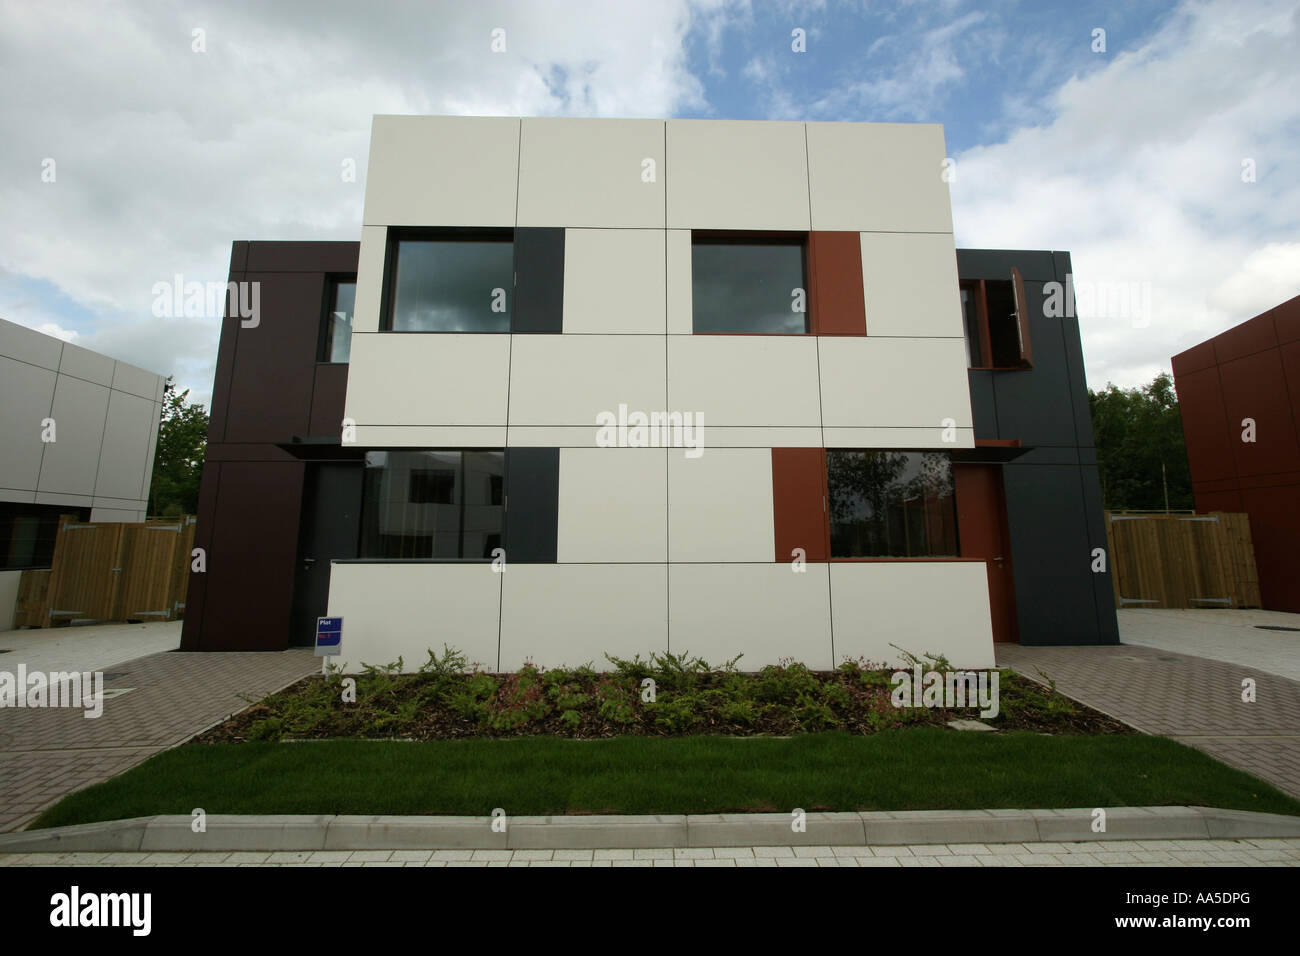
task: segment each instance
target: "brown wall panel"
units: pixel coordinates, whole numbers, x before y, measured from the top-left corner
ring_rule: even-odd
[[[208,459],[203,465],[193,548],[202,548],[206,556],[211,550],[212,530],[214,526],[221,465]],[[188,575],[185,614],[182,626],[181,650],[201,650],[207,580],[206,571],[199,573],[192,572]]]
[[[338,241],[285,242],[276,241],[254,242],[248,243],[246,272],[288,272],[356,274],[359,255],[359,246],[358,242]]]
[[[1217,361],[1221,365],[1266,350],[1274,348],[1278,345],[1271,313],[1265,313],[1227,330],[1211,340]]]
[[[1190,469],[1194,480],[1203,481],[1235,477],[1235,460],[1228,442],[1228,423],[1225,412],[1217,367],[1213,366],[1196,372],[1178,375],[1176,384]]]
[[[1300,470],[1300,452],[1279,350],[1275,348],[1219,365],[1218,370],[1224,398],[1230,447],[1234,456],[1237,476],[1257,475]],[[1255,419],[1255,442],[1242,441],[1242,421],[1247,418]]]
[[[1300,341],[1300,295],[1281,304],[1272,310],[1272,314],[1277,338],[1280,343],[1286,343]]]
[[[1175,356],[1170,360],[1175,377],[1213,367],[1216,363],[1213,342],[1206,341],[1194,346]]]
[[[773,448],[772,453],[774,506],[775,558],[777,562],[793,561],[792,551],[796,548],[804,549],[808,561],[826,561],[829,555],[829,530],[826,513],[826,465],[825,450],[820,448]]]
[[[237,326],[236,348],[224,440],[231,443],[280,442],[308,433],[318,341],[323,308],[325,279],[323,273],[246,273],[245,280],[260,282],[260,315],[256,327]]]
[[[347,364],[322,364],[316,366],[309,426],[309,435],[313,437],[340,437],[342,428],[348,372]]]
[[[811,298],[811,330],[814,334],[866,336],[866,329],[860,234],[856,232],[811,232],[809,243],[809,271],[813,290]]]
[[[221,466],[220,487],[213,527],[213,541],[209,554],[200,649],[206,651],[239,650],[279,650],[289,646],[290,616],[294,584],[304,465],[298,462],[282,464],[228,462]]]
[[[1245,510],[1250,516],[1251,531],[1259,578],[1261,602],[1264,608],[1272,610],[1300,612],[1300,550],[1295,546],[1300,537],[1300,483],[1263,488],[1243,489],[1241,496]]]

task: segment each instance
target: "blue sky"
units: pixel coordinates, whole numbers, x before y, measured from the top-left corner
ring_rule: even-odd
[[[865,4],[819,0],[656,0],[648,4],[602,0],[439,2],[392,0],[359,6],[350,0],[104,3],[0,1],[0,121],[7,133],[0,168],[0,316],[177,378],[199,401],[208,402],[215,362],[218,317],[158,318],[150,314],[153,286],[180,273],[188,280],[224,282],[235,239],[359,239],[371,115],[378,113],[601,116],[940,122],[959,175],[950,188],[958,246],[1069,250],[1078,282],[1092,283],[1102,304],[1108,292],[1131,290],[1150,306],[1138,317],[1105,305],[1080,315],[1089,384],[1137,385],[1169,367],[1169,356],[1300,293],[1300,5],[1294,0],[1090,3],[947,0]],[[508,51],[490,52],[490,33],[504,28]],[[356,182],[340,181],[340,162],[356,162]],[[42,162],[57,160],[57,182],[42,181]],[[791,30],[805,30],[806,52],[793,53]],[[1097,28],[1105,29],[1105,53],[1092,50]]]

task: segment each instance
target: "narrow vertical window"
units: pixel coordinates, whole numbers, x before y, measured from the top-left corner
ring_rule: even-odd
[[[356,280],[331,280],[318,360],[329,363],[345,363],[349,361],[351,336],[356,294]]]

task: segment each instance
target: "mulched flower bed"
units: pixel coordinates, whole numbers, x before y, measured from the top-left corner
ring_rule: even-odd
[[[355,700],[347,701],[348,680],[338,674],[312,676],[258,702],[190,741],[197,744],[262,740],[356,738],[428,740],[545,735],[584,739],[635,736],[723,735],[728,736],[784,736],[835,729],[861,735],[905,727],[944,726],[952,719],[979,719],[1000,731],[1030,731],[1048,734],[1126,734],[1136,730],[1009,670],[999,671],[999,714],[981,719],[978,708],[896,707],[891,700],[893,669],[849,661],[834,671],[812,671],[797,663],[766,667],[756,673],[714,668],[696,657],[654,654],[649,661],[609,659],[614,669],[599,673],[590,668],[543,670],[528,665],[512,674],[466,673],[464,657],[449,649],[415,673],[403,674],[402,661],[355,675]],[[942,658],[923,661],[923,670],[952,670]],[[643,699],[646,678],[654,681],[654,700]]]

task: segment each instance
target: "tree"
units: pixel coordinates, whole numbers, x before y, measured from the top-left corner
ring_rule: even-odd
[[[187,403],[189,390],[178,392],[170,375],[165,384],[148,508],[148,514],[169,516],[196,513],[209,421],[203,405]]]
[[[1165,509],[1165,487],[1167,482],[1169,509],[1190,510],[1194,505],[1179,405],[1169,373],[1160,373],[1150,384],[1134,389],[1120,389],[1110,383],[1102,392],[1089,391],[1090,408],[1105,508],[1109,510],[1161,510]]]

